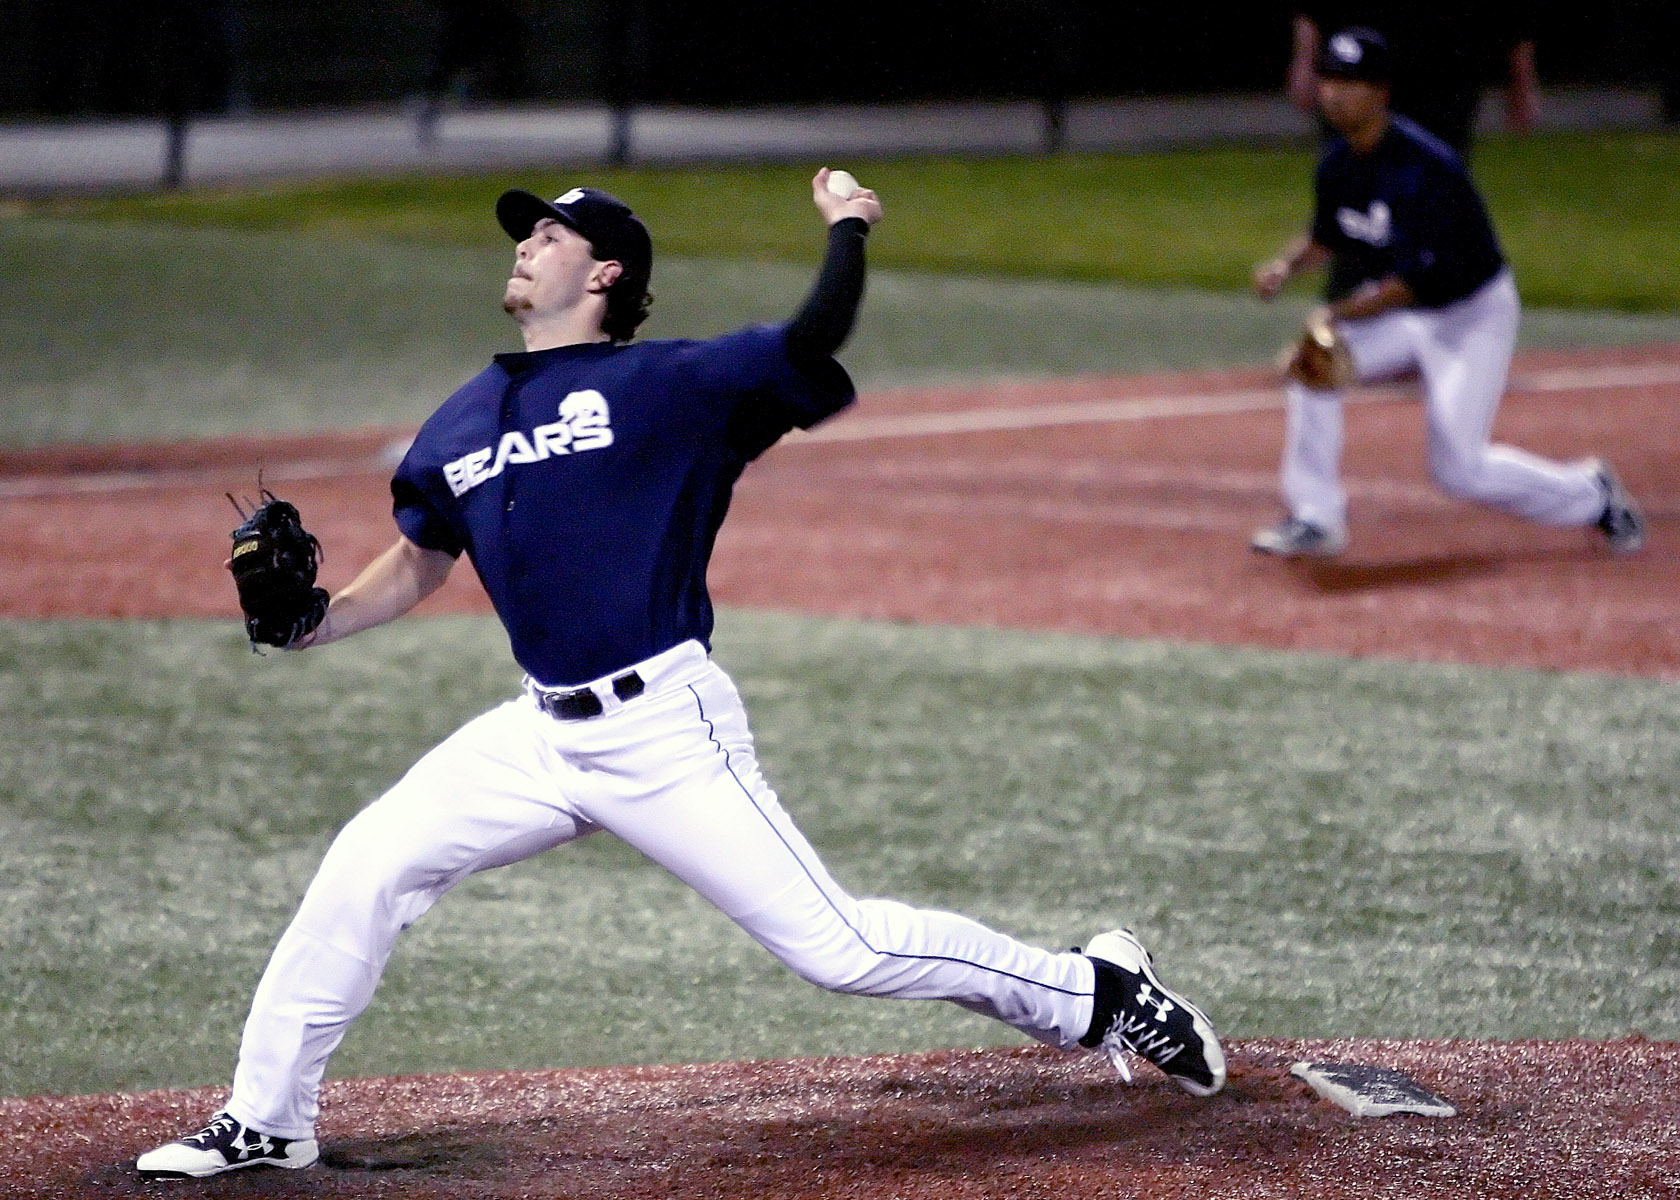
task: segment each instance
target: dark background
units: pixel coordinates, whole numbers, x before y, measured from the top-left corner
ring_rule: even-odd
[[[7,48],[7,70],[0,73],[0,115],[158,114],[396,103],[433,91],[467,101],[591,101],[608,99],[717,106],[995,97],[1096,96],[1278,89],[1289,48],[1288,3],[1144,3],[1085,0],[902,0],[853,8],[792,0],[206,0],[0,0],[0,46]],[[1680,0],[1542,1],[1534,6],[1543,83],[1650,86],[1676,61]]]

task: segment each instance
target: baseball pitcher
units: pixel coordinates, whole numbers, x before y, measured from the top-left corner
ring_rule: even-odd
[[[1207,1016],[1161,982],[1139,940],[1123,929],[1097,935],[1081,951],[1046,952],[958,915],[854,896],[827,871],[760,772],[740,696],[708,654],[714,617],[704,575],[740,472],[791,429],[812,427],[854,401],[853,383],[833,356],[849,335],[865,284],[865,239],[883,211],[872,190],[833,186],[826,168],[813,178],[813,201],[829,228],[826,254],[812,291],[792,319],[703,341],[633,341],[649,305],[652,246],[647,228],[622,201],[589,186],[548,201],[521,190],[501,195],[495,212],[518,247],[502,304],[519,328],[525,348],[500,355],[426,420],[392,480],[397,539],[314,617],[269,616],[259,630],[293,651],[320,647],[399,617],[440,586],[463,554],[484,584],[525,675],[520,694],[458,729],[340,832],[274,952],[252,1000],[228,1101],[201,1130],[139,1156],[142,1173],[201,1177],[252,1166],[303,1168],[316,1161],[320,1086],[329,1056],[372,997],[397,936],[465,878],[604,831],[623,839],[697,891],[803,979],[836,992],[952,1001],[1065,1050],[1102,1047],[1127,1079],[1129,1053],[1153,1062],[1193,1095],[1211,1096],[1225,1083],[1225,1057]],[[308,604],[313,583],[297,579],[283,589]],[[279,562],[287,556],[258,550],[239,557]]]

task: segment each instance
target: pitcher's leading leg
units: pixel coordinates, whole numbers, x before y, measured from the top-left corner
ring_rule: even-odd
[[[1225,1057],[1214,1028],[1203,1011],[1164,984],[1153,969],[1152,957],[1130,930],[1121,929],[1098,935],[1085,949],[1096,970],[1096,989],[1091,1027],[1080,1043],[1088,1047],[1101,1046],[1124,1078],[1132,1078],[1124,1056],[1128,1052],[1144,1057],[1173,1078],[1183,1089],[1199,1096],[1212,1096],[1223,1087],[1226,1077]]]

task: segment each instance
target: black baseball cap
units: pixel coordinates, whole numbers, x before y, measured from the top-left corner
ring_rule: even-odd
[[[1321,76],[1375,83],[1386,83],[1391,81],[1391,54],[1389,44],[1381,33],[1373,29],[1355,26],[1338,31],[1326,41],[1318,63],[1318,71]]]
[[[651,272],[652,253],[651,238],[646,227],[627,204],[603,190],[587,187],[574,187],[550,202],[524,190],[508,190],[496,202],[496,215],[503,229],[517,242],[526,239],[540,220],[554,219],[574,230],[589,242],[596,257],[602,261],[615,260],[623,264],[626,277],[646,282]]]

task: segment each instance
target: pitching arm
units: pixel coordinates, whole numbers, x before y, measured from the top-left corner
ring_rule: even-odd
[[[852,329],[864,290],[866,269],[865,244],[870,227],[881,218],[882,208],[873,191],[862,188],[843,198],[827,189],[829,172],[826,167],[813,178],[813,200],[830,228],[825,258],[813,287],[787,329],[788,356],[798,365],[819,363],[829,358],[844,344]]]

